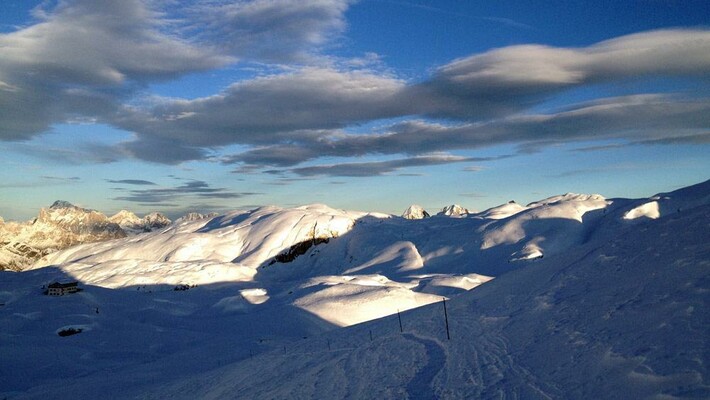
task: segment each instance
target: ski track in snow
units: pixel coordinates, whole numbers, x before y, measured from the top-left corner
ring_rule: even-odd
[[[426,350],[427,362],[416,374],[412,379],[407,386],[407,392],[410,399],[421,400],[426,400],[438,398],[435,393],[433,386],[433,382],[435,377],[444,367],[446,360],[445,352],[440,343],[433,339],[409,333],[403,335],[406,339],[418,342],[425,346]]]

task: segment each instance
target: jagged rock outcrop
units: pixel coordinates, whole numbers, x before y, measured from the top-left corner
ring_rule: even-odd
[[[430,214],[420,206],[415,204],[408,207],[402,215],[403,218],[408,219],[421,219],[430,217]]]

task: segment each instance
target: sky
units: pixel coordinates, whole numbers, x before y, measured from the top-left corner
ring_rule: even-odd
[[[157,210],[174,218],[189,211],[213,212],[273,205],[288,207],[320,202],[339,208],[400,214],[412,203],[434,212],[453,203],[478,211],[512,200],[524,203],[563,193],[598,193],[608,197],[643,197],[708,180],[710,172],[710,2],[702,0],[589,1],[261,0],[19,0],[0,2],[0,215],[6,220],[27,220],[58,199],[111,214],[126,208],[140,215]]]

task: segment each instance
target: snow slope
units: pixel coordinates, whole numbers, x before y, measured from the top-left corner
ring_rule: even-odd
[[[504,275],[475,290],[452,299],[447,305],[451,337],[447,341],[442,303],[403,313],[404,334],[399,332],[396,319],[390,318],[360,325],[301,342],[285,354],[275,351],[168,385],[160,384],[160,394],[178,398],[393,398],[523,398],[527,399],[572,398],[638,399],[645,398],[710,398],[707,339],[710,319],[706,310],[710,288],[709,205],[705,205],[672,217],[647,222],[641,229],[627,227],[606,241],[589,243],[571,252]]]
[[[580,398],[707,397],[707,313],[702,313],[708,297],[710,181],[689,188],[644,199],[605,199],[601,196],[566,194],[512,209],[510,205],[458,218],[437,217],[420,220],[332,209],[321,204],[290,209],[268,207],[177,224],[155,232],[107,242],[82,245],[49,255],[30,271],[0,274],[0,358],[13,363],[0,363],[0,398],[50,398],[59,385],[77,398],[94,398],[106,393],[119,393],[126,398],[500,398]],[[41,296],[41,286],[55,280],[79,279],[83,292],[58,298]],[[658,202],[659,217],[623,218],[632,210],[650,202]],[[441,298],[448,298],[452,340],[445,340]],[[56,332],[71,327],[83,329],[79,334],[61,338]],[[531,261],[531,248],[545,256]],[[399,332],[398,310],[402,318],[404,333]],[[182,284],[190,290],[172,290]]]

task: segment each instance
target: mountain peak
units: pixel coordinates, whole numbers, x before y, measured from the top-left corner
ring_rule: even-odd
[[[402,215],[403,218],[408,219],[421,219],[430,217],[430,214],[419,205],[414,204],[409,206]]]
[[[57,200],[48,208],[52,209],[71,208],[77,208],[73,204],[67,201],[63,200]]]
[[[443,216],[459,216],[466,215],[470,213],[469,210],[457,204],[453,204],[443,208],[441,212],[438,213],[438,215]]]

